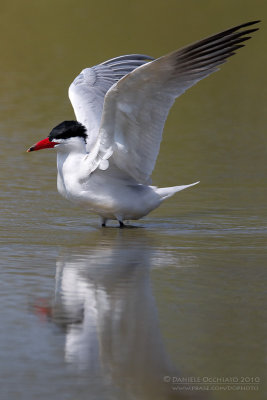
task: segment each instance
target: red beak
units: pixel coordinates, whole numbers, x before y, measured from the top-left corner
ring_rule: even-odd
[[[48,137],[38,142],[32,146],[26,151],[28,152],[35,151],[47,148],[51,148],[60,143],[55,142],[51,142]]]

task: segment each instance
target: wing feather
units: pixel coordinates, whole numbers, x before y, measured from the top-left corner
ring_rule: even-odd
[[[224,31],[150,62],[140,66],[122,78],[110,88],[105,97],[103,112],[98,142],[97,158],[94,159],[94,168],[101,164],[101,160],[111,157],[117,166],[139,182],[144,184],[148,181],[153,170],[159,150],[164,126],[168,113],[176,98],[200,80],[217,71],[219,66],[226,62],[228,58],[236,53],[234,52],[245,45],[241,44],[250,38],[249,34],[255,32],[258,28],[244,29],[260,21],[252,21]]]
[[[131,54],[113,58],[93,67],[84,69],[75,79],[69,88],[69,97],[73,107],[77,120],[86,126],[89,137],[87,145],[89,151],[96,140],[99,130],[103,108],[104,98],[111,86],[124,76],[136,68],[153,59],[152,57],[146,55],[136,54]]]

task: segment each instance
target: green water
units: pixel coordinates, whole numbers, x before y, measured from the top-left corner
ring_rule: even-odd
[[[266,354],[266,235],[267,231],[266,180],[267,165],[266,112],[266,36],[267,4],[263,1],[168,1],[98,2],[58,0],[14,2],[2,1],[0,18],[1,70],[0,98],[1,110],[1,206],[0,211],[1,233],[1,289],[0,368],[1,400],[48,399],[54,400],[202,398],[223,399],[265,399],[264,378]],[[98,218],[68,203],[56,192],[56,156],[52,150],[28,154],[24,151],[31,145],[47,136],[53,126],[62,121],[74,118],[67,96],[67,88],[81,69],[121,54],[138,52],[158,56],[230,26],[254,19],[262,19],[261,30],[220,71],[192,88],[176,102],[166,124],[160,155],[153,176],[153,183],[159,187],[202,181],[198,186],[178,194],[146,218],[135,223],[136,229],[100,228]],[[222,380],[228,377],[238,378],[238,384],[223,390],[224,383],[206,386],[209,390],[195,390],[192,383],[186,395],[176,384],[182,378]],[[237,387],[244,377],[249,384],[242,390]]]

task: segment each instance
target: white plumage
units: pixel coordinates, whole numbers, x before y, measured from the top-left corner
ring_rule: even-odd
[[[249,34],[257,30],[257,28],[246,28],[260,21],[254,21],[243,24],[207,38],[155,60],[148,56],[137,54],[123,56],[112,59],[91,68],[84,69],[73,82],[69,89],[69,95],[77,119],[83,126],[74,121],[62,123],[53,129],[49,136],[49,143],[45,140],[38,143],[29,150],[36,150],[47,147],[56,147],[58,155],[58,190],[63,196],[84,206],[101,216],[103,225],[107,219],[117,219],[122,227],[124,219],[139,219],[160,205],[162,201],[179,191],[196,184],[161,188],[150,186],[151,176],[158,154],[164,126],[168,113],[176,98],[200,80],[212,73],[241,47],[243,42],[250,38]],[[83,130],[85,126],[87,137],[85,142]]]

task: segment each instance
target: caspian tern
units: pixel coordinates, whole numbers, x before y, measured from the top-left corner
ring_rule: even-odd
[[[46,139],[40,141],[28,149],[29,152],[54,147],[57,151],[57,187],[60,194],[72,201],[84,206],[101,217],[103,227],[109,219],[117,220],[122,228],[124,220],[135,220],[141,218],[159,206],[163,201],[177,192],[196,184],[159,188],[150,185],[150,179],[159,151],[163,128],[169,111],[175,100],[189,88],[218,69],[238,49],[244,46],[243,42],[250,39],[250,34],[259,28],[246,28],[261,21],[252,21],[229,29],[156,59],[142,54],[126,55],[109,60],[93,67],[84,69],[76,78],[70,86],[68,94],[78,121],[64,121],[54,128]]]

